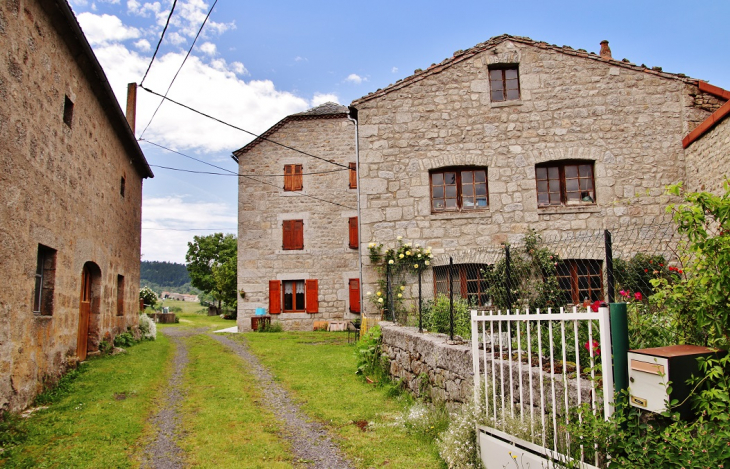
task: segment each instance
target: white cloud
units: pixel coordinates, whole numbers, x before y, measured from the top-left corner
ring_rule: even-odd
[[[267,80],[255,80],[245,81],[238,78],[243,64],[228,64],[222,59],[206,62],[191,54],[170,91],[169,97],[208,114],[255,133],[260,133],[287,115],[305,110],[309,107],[308,101],[290,93],[277,90],[272,82]],[[145,135],[145,139],[167,146],[173,145],[181,150],[189,150],[214,152],[235,150],[249,142],[253,137],[240,131],[230,128],[167,101],[161,108]],[[126,104],[126,83],[140,81],[150,58],[128,49],[120,43],[95,48],[95,52],[106,73],[119,101]],[[159,93],[163,94],[184,58],[184,52],[165,54],[157,57],[145,82],[145,86]],[[141,89],[138,94],[137,119],[137,136],[141,133],[161,99]]]
[[[168,41],[174,45],[179,45],[184,43],[188,40],[182,35],[176,32],[172,32],[165,35],[165,40]]]
[[[161,12],[162,8],[160,2],[148,2],[142,3],[136,0],[128,0],[127,5],[127,9],[128,13],[133,14],[138,16],[147,17],[152,14],[156,17],[161,16],[166,19],[168,12]],[[163,22],[164,25],[164,19]]]
[[[199,46],[200,50],[207,55],[212,56],[216,55],[217,51],[216,45],[210,42],[205,42]]]
[[[235,61],[230,64],[231,69],[236,73],[236,74],[244,76],[250,75],[249,71],[246,69],[243,63],[236,61]]]
[[[217,230],[218,232],[237,233],[237,217],[235,205],[219,203],[189,201],[178,196],[147,198],[143,199],[142,222],[142,249],[143,259],[184,263],[187,250],[187,242],[192,241],[194,236],[211,234],[217,231],[173,231],[201,228],[230,228],[226,230]]]
[[[360,84],[364,81],[367,81],[367,78],[361,77],[358,75],[353,73],[348,76],[345,80],[346,82],[350,82],[356,84]]]
[[[396,73],[398,72],[398,68],[396,67],[392,67],[391,72],[392,73]]]
[[[339,104],[339,98],[335,94],[329,93],[330,94],[315,93],[311,101],[311,107],[315,107],[328,102],[334,102]]]
[[[135,42],[134,45],[137,49],[143,52],[146,52],[151,50],[151,44],[146,39],[142,39],[140,40]]]
[[[104,14],[98,15],[87,12],[77,15],[78,21],[82,28],[87,39],[92,46],[99,45],[105,45],[109,43],[123,41],[137,38],[141,35],[137,28],[125,26],[119,18],[113,15]]]
[[[309,61],[307,60],[309,59],[298,56],[293,60],[296,62]]]

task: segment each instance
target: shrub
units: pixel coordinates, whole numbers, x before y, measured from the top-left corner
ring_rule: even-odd
[[[423,327],[429,331],[441,333],[449,333],[450,329],[450,300],[448,296],[444,294],[438,294],[435,299],[424,302],[422,309],[422,317]],[[470,305],[468,301],[462,298],[454,296],[454,334],[467,338],[471,338],[471,320]]]
[[[283,326],[281,322],[275,321],[277,322],[264,323],[260,323],[258,330],[258,332],[278,333],[283,331]]]
[[[139,328],[143,339],[150,340],[155,340],[157,331],[156,330],[156,325],[152,319],[148,315],[143,313],[139,317]]]
[[[389,362],[382,352],[382,334],[379,325],[369,329],[358,343],[357,348],[358,367],[356,373],[364,378],[369,377],[379,384],[386,384],[389,380]]]
[[[447,428],[438,437],[436,441],[439,453],[449,468],[483,468],[482,463],[479,457],[478,444],[478,436],[476,430],[476,425],[481,422],[479,418],[481,410],[471,402],[463,405],[453,414]]]
[[[154,307],[158,300],[158,296],[153,290],[148,287],[144,287],[140,290],[139,297],[143,300],[144,304],[154,308]]]
[[[114,346],[112,342],[105,340],[101,340],[99,344],[99,349],[100,353],[105,355],[111,353],[113,349]]]
[[[136,343],[136,342],[132,333],[128,331],[120,334],[114,337],[114,347],[130,347]]]

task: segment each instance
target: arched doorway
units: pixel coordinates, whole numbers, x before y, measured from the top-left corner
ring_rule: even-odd
[[[91,316],[98,312],[100,303],[100,288],[101,272],[98,266],[92,262],[87,262],[84,266],[82,271],[79,316],[79,322],[77,344],[77,358],[82,361],[86,359],[89,347],[90,331],[90,324],[93,320]]]

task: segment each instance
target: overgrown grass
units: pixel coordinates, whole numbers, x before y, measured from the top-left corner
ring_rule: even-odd
[[[146,421],[153,411],[155,399],[167,379],[167,363],[173,348],[168,340],[158,334],[158,341],[146,341],[128,349],[126,354],[109,357],[92,358],[83,366],[83,372],[76,372],[61,381],[61,385],[55,390],[42,394],[37,401],[51,407],[36,412],[26,420],[15,419],[15,435],[23,435],[16,442],[4,442],[4,450],[0,455],[0,465],[4,467],[72,467],[76,468],[131,467],[133,463],[130,457],[136,450]]]
[[[210,331],[232,327],[236,325],[236,321],[223,319],[218,316],[207,316],[207,314],[197,313],[183,313],[176,314],[180,322],[177,324],[158,324],[158,328],[174,327],[193,328],[205,328]]]
[[[203,335],[198,335],[187,339],[189,362],[185,378],[186,397],[182,406],[184,438],[179,442],[188,455],[187,464],[196,467],[255,467],[268,468],[291,467],[291,455],[286,442],[276,435],[280,429],[271,412],[260,405],[262,397],[256,386],[256,381],[240,359],[226,347]]]
[[[405,396],[395,397],[391,387],[379,388],[365,382],[355,374],[357,363],[354,346],[347,344],[346,333],[312,332],[284,333],[265,334],[251,333],[231,336],[239,340],[244,337],[250,348],[288,390],[307,414],[328,426],[335,439],[358,467],[410,467],[429,468],[446,467],[439,457],[433,438],[426,433],[410,431],[403,423],[403,414],[413,401]]]

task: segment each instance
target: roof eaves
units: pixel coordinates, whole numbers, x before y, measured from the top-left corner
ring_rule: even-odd
[[[701,81],[699,84],[700,91],[711,94],[719,98],[727,100],[721,107],[714,112],[701,123],[682,140],[683,148],[686,148],[694,142],[699,139],[717,125],[723,120],[730,115],[730,91],[725,90],[716,86]]]
[[[138,172],[142,178],[152,178],[154,175],[122,111],[104,72],[84,34],[74,14],[66,0],[40,0],[41,6],[52,19],[52,23],[72,51],[80,48],[80,54],[74,54],[79,67],[83,70],[113,127],[117,133],[128,152],[132,154],[132,160]]]

